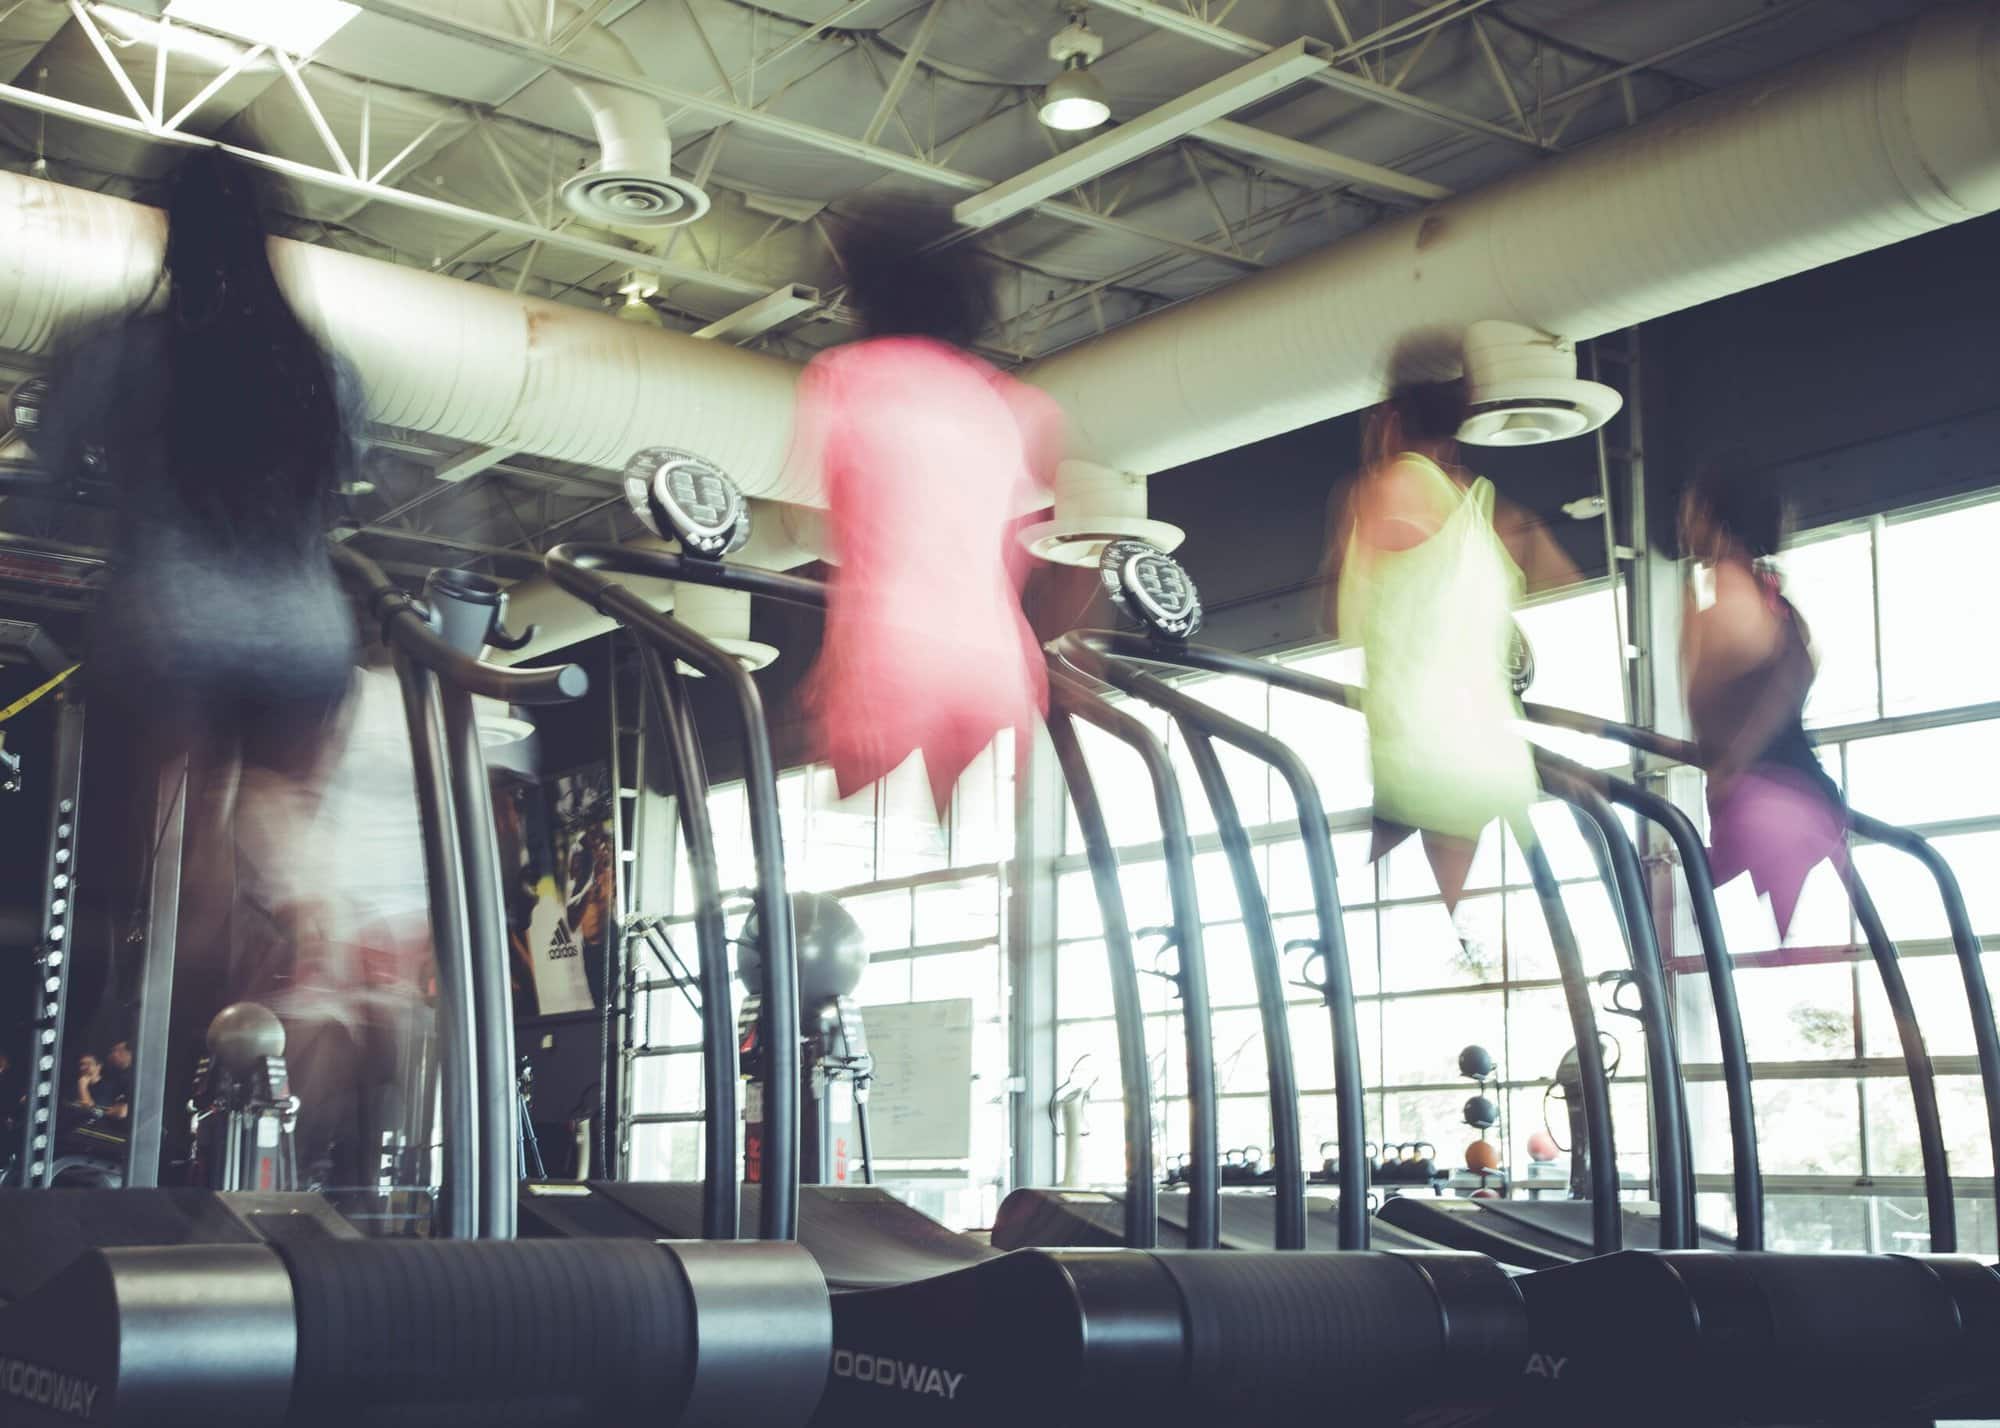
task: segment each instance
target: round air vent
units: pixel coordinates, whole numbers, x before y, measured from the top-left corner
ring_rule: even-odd
[[[1468,325],[1463,346],[1469,414],[1457,433],[1460,441],[1477,446],[1528,446],[1563,440],[1589,433],[1604,425],[1622,406],[1622,396],[1611,387],[1577,378],[1574,346],[1564,339],[1515,323],[1488,319]]]
[[[681,179],[646,172],[599,169],[586,170],[567,181],[561,188],[562,200],[572,212],[595,223],[620,228],[647,228],[676,226],[696,221],[708,211],[711,202],[705,191]]]
[[[1137,540],[1165,552],[1180,546],[1185,535],[1178,527],[1148,517],[1146,478],[1075,458],[1061,462],[1054,481],[1054,508],[1048,518],[1020,529],[1018,539],[1034,556],[1051,562],[1082,567],[1096,567],[1106,547],[1119,540]]]
[[[1082,567],[1096,567],[1108,545],[1121,540],[1135,540],[1164,551],[1172,551],[1184,541],[1184,531],[1168,523],[1144,517],[1088,515],[1060,516],[1024,527],[1018,537],[1031,554],[1049,562]]]

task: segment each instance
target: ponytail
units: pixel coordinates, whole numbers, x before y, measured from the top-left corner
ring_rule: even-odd
[[[186,509],[212,533],[242,543],[296,549],[319,540],[348,449],[331,360],[295,314],[281,289],[270,260],[262,197],[254,171],[217,148],[191,154],[175,177],[167,206],[168,230],[163,275],[166,283],[168,411],[163,430],[165,475]]]

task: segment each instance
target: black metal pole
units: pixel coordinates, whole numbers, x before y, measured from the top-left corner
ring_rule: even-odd
[[[1851,860],[1843,861],[1842,874],[1851,903],[1875,961],[1896,1028],[1910,1084],[1923,1171],[1932,1253],[1951,1253],[1957,1250],[1955,1206],[1937,1099],[1934,1070],[1900,963],[1900,956],[1873,901]]]
[[[1158,646],[1136,637],[1097,631],[1074,631],[1052,643],[1057,656],[1278,769],[1296,806],[1321,935],[1325,976],[1324,996],[1333,1030],[1341,1193],[1336,1216],[1342,1249],[1366,1249],[1368,1240],[1366,1130],[1356,1013],[1331,846],[1331,832],[1319,792],[1301,759],[1280,740],[1229,717],[1201,701],[1138,670],[1140,663],[1213,669],[1268,680],[1276,666],[1199,646]]]
[[[1302,1250],[1306,1243],[1306,1215],[1297,1076],[1290,1034],[1281,957],[1276,944],[1269,907],[1236,802],[1210,737],[1188,721],[1176,720],[1216,819],[1217,831],[1230,867],[1243,921],[1256,990],[1266,1060],[1276,1194],[1274,1244],[1280,1250]]]
[[[1154,1172],[1149,1065],[1137,968],[1114,849],[1094,781],[1080,747],[1070,711],[1080,700],[1096,701],[1051,672],[1051,707],[1046,721],[1084,842],[1103,929],[1118,1045],[1126,1164],[1125,1243],[1128,1248],[1149,1249],[1157,1245],[1157,1190]]]
[[[1937,884],[1967,995],[1995,1165],[1995,1203],[2000,1206],[2000,1031],[1996,1031],[1995,1012],[1983,964],[1981,941],[1972,924],[1958,880],[1946,860],[1929,841],[1916,834],[1850,811],[1849,825],[1858,836],[1892,847],[1920,861]]]
[[[1702,950],[1714,1007],[1729,1117],[1737,1224],[1736,1248],[1754,1252],[1764,1248],[1764,1196],[1756,1134],[1750,1062],[1734,978],[1705,848],[1691,818],[1669,799],[1625,781],[1598,774],[1592,776],[1602,793],[1665,829],[1674,846],[1688,888],[1690,908]]]
[[[1642,869],[1630,839],[1606,801],[1585,782],[1574,778],[1551,761],[1537,760],[1547,790],[1571,806],[1582,825],[1594,835],[1607,884],[1622,907],[1632,969],[1640,1000],[1639,1017],[1646,1034],[1648,1087],[1654,1122],[1654,1178],[1660,1211],[1660,1248],[1670,1249],[1694,1248],[1693,1179],[1690,1166],[1683,1079],[1674,1024],[1667,1002],[1666,981]]]
[[[190,759],[184,751],[158,771],[151,829],[152,840],[138,1012],[135,1033],[135,1064],[125,1182],[126,1188],[151,1188],[160,1185],[166,1106],[166,1064],[170,1046],[172,1001],[178,954],[179,919],[190,793]]]
[[[21,1140],[18,1183],[24,1188],[47,1188],[53,1180],[58,1119],[69,1073],[62,1060],[68,996],[73,959],[81,779],[85,707],[79,696],[66,692],[58,696],[51,761],[52,781],[47,819],[39,946],[31,965],[33,1006],[32,1037],[21,1066],[29,1092],[20,1108]],[[165,1019],[162,1007],[160,1038],[151,1046],[135,1033],[139,1049],[137,1081],[151,1073],[154,1093],[149,1099],[134,1085],[132,1145],[137,1145],[140,1113],[151,1105],[151,1162],[158,1166],[166,1054]],[[178,882],[179,841],[175,842],[173,875]],[[128,1147],[128,1160],[136,1165],[140,1157]]]
[[[650,716],[656,720],[675,789],[693,896],[702,1025],[705,1151],[702,1213],[703,1239],[736,1240],[742,1227],[738,1134],[739,1047],[733,1021],[727,939],[705,771],[689,705],[676,672],[649,642],[639,641],[637,648]]]
[[[470,694],[447,684],[441,694],[457,843],[463,871],[468,938],[472,949],[470,989],[476,1035],[474,1046],[480,1107],[480,1234],[487,1239],[513,1239],[517,1228],[520,1168],[523,1162],[506,907],[489,779]]]
[[[477,1030],[473,989],[473,961],[463,864],[457,854],[455,832],[457,819],[448,771],[449,761],[441,715],[437,676],[399,648],[394,655],[409,732],[424,851],[431,928],[438,982],[437,1009],[441,1096],[442,1185],[445,1233],[451,1238],[476,1238],[481,1220],[483,1165],[476,1052]]]
[[[1176,958],[1175,980],[1181,1003],[1187,1064],[1190,1135],[1186,1243],[1190,1249],[1215,1249],[1219,1237],[1217,1103],[1211,1014],[1200,915],[1195,889],[1192,847],[1178,777],[1162,743],[1138,721],[1093,698],[1077,698],[1068,706],[1077,715],[1127,744],[1138,754],[1148,773],[1161,826],[1165,867],[1170,895]],[[1067,678],[1056,670],[1054,677],[1059,684]]]
[[[758,877],[753,900],[765,945],[763,997],[769,1076],[764,1095],[765,1159],[759,1221],[760,1238],[776,1240],[796,1237],[799,1173],[799,1011],[797,966],[768,726],[757,686],[735,657],[609,579],[602,571],[612,569],[756,591],[822,608],[825,588],[811,581],[697,561],[609,544],[563,545],[548,553],[548,570],[557,583],[655,644],[666,657],[683,659],[722,685],[734,707],[744,746],[753,849]]]

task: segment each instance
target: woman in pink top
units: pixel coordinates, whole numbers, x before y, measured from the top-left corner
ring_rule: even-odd
[[[914,240],[870,233],[842,246],[849,305],[859,311],[867,336],[819,355],[808,367],[799,389],[798,439],[822,471],[835,566],[822,653],[803,696],[842,796],[879,779],[921,751],[940,817],[962,770],[1002,730],[1028,728],[1046,707],[1046,670],[1018,600],[1026,562],[1010,527],[1050,480],[1060,452],[1060,417],[1050,398],[1002,374],[966,350],[987,323],[990,300],[985,276],[964,248],[925,253]]]

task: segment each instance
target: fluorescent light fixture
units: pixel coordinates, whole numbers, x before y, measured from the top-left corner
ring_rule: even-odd
[[[961,226],[976,229],[988,228],[1036,204],[1163,147],[1208,124],[1328,68],[1323,47],[1302,38],[1274,50],[1162,106],[1080,144],[955,206],[954,217]],[[1088,71],[1071,71],[1058,77],[1059,81]]]
[[[1046,127],[1062,131],[1080,131],[1096,128],[1108,120],[1110,109],[1102,84],[1081,61],[1075,61],[1046,87],[1037,116]]]
[[[1264,160],[1275,166],[1309,174],[1325,176],[1430,202],[1452,196],[1450,189],[1394,170],[1342,155],[1307,143],[1223,118],[1197,129],[1197,136],[1216,145]]]
[[[164,12],[170,19],[278,49],[299,57],[312,55],[360,12],[358,7],[343,0],[170,0]]]
[[[695,331],[692,336],[741,344],[819,306],[821,297],[815,287],[790,283]]]

